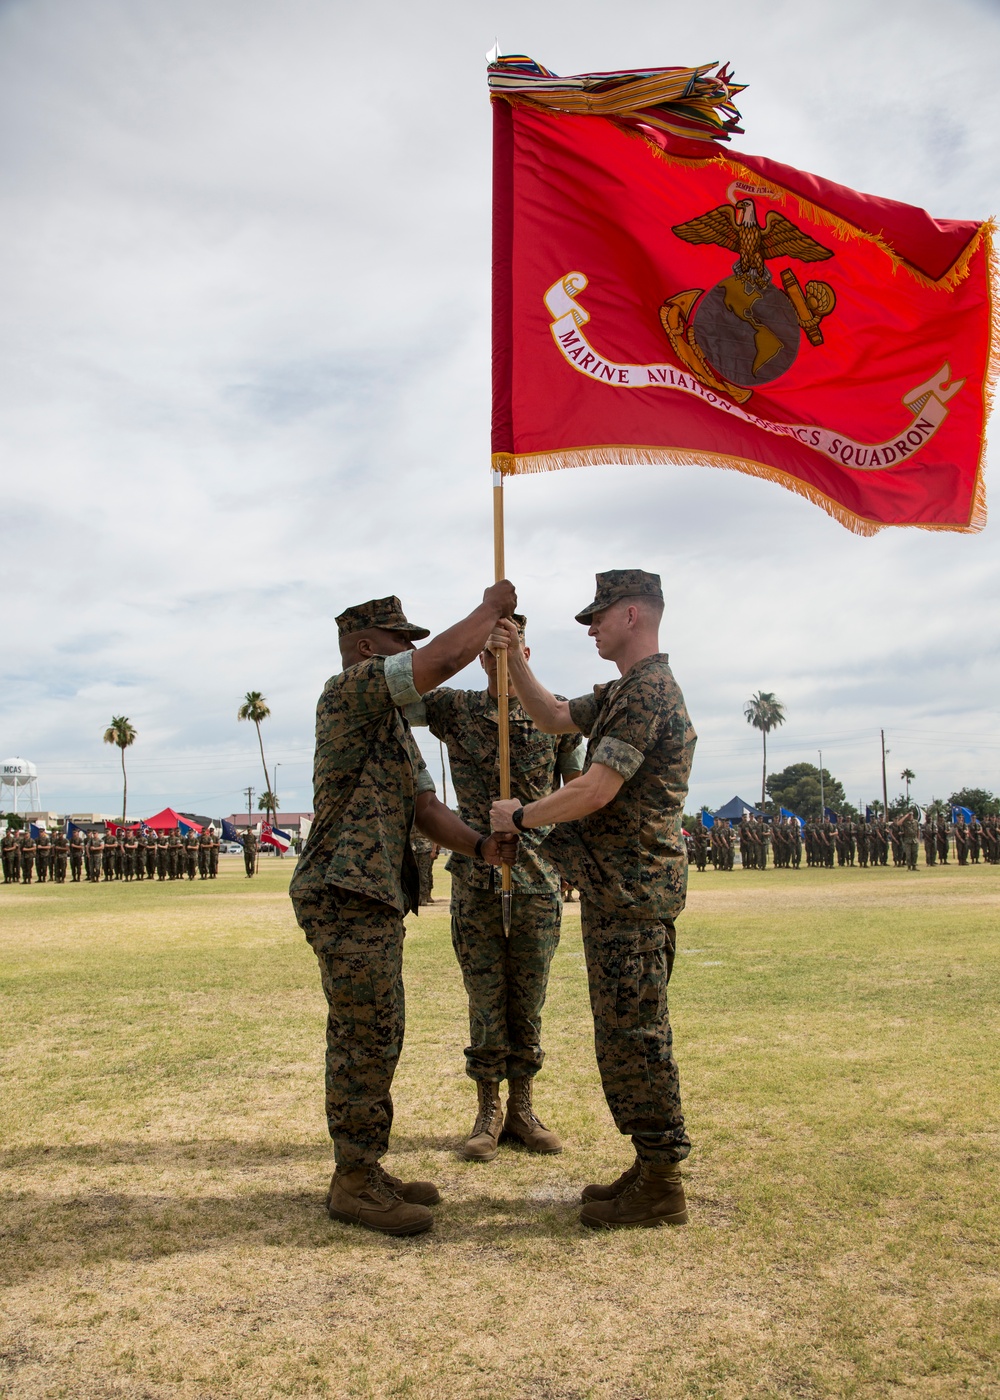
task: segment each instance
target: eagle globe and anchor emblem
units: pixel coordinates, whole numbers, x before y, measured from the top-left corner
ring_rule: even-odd
[[[836,308],[836,295],[829,283],[807,280],[803,288],[791,267],[780,273],[781,289],[774,284],[767,260],[785,256],[807,263],[828,259],[834,254],[774,209],[760,223],[753,198],[745,197],[673,227],[673,234],[690,243],[712,244],[739,254],[731,274],[708,291],[692,289],[672,295],[661,305],[658,317],[678,359],[701,383],[745,404],[755,388],[771,382],[788,371],[798,356],[803,331],[811,346],[824,344],[820,322]]]

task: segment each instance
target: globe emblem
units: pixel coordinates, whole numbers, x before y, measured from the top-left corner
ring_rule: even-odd
[[[771,382],[787,372],[796,359],[800,340],[800,323],[792,303],[785,293],[770,284],[762,291],[755,287],[749,290],[742,277],[732,275],[716,285],[700,301],[692,322],[698,346],[717,374],[731,383],[752,388]]]

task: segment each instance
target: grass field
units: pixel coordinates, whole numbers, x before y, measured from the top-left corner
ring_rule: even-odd
[[[537,1085],[540,1115],[568,1141],[564,1155],[543,1160],[506,1148],[492,1165],[465,1164],[455,1152],[472,1123],[474,1095],[463,1069],[464,1005],[443,902],[411,922],[407,948],[408,1037],[396,1084],[393,1172],[436,1179],[444,1195],[432,1234],[399,1242],[329,1222],[322,1206],[331,1166],[321,1095],[324,1006],[313,957],[299,936],[285,892],[291,862],[267,861],[252,885],[232,857],[215,884],[0,888],[3,1090],[0,1166],[0,1395],[7,1397],[439,1397],[458,1400],[672,1400],[682,1397],[1000,1396],[997,1043],[1000,999],[1000,868],[695,874],[670,993],[693,1152],[686,1172],[692,1224],[685,1229],[592,1234],[578,1225],[575,1201],[583,1183],[615,1176],[632,1154],[610,1123],[595,1070],[577,908],[569,905],[546,1012],[547,1065]]]

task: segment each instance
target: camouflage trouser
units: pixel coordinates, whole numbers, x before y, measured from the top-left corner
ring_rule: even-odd
[[[328,1003],[325,1101],[328,1126],[334,1145],[337,1168],[344,1173],[377,1161],[387,1152],[393,1112],[390,1088],[403,1043],[405,1017],[402,966],[404,918],[388,905],[331,886],[328,892],[293,899],[296,917],[319,961],[323,989]]]
[[[510,940],[504,938],[500,896],[495,892],[473,888],[454,881],[451,905],[452,940],[469,1000],[470,1044],[465,1050],[467,1074],[476,1081],[491,1082],[534,1076],[542,1066],[541,1017],[552,959],[559,941],[562,904],[560,895],[513,895]]]
[[[672,1034],[667,1007],[667,988],[674,960],[675,931],[672,919],[638,923],[597,912],[584,895],[581,897],[581,919],[595,1029],[595,1049],[604,1092],[616,1125],[622,1134],[631,1135],[638,1157],[651,1162],[679,1162],[688,1156],[691,1149],[682,1114],[677,1066],[672,1051]]]
[[[902,844],[907,867],[912,870],[917,869],[918,843],[915,838],[904,838]]]

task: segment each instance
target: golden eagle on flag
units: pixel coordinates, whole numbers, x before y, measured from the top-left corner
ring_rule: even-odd
[[[861,535],[895,524],[974,532],[985,524],[985,425],[998,361],[991,223],[934,219],[922,209],[861,193],[762,157],[723,151],[718,144],[740,130],[733,98],[741,91],[725,68],[653,69],[559,78],[523,56],[500,57],[488,67],[494,111],[493,464],[502,475],[592,463],[687,462],[727,467],[770,479],[808,498]]]

